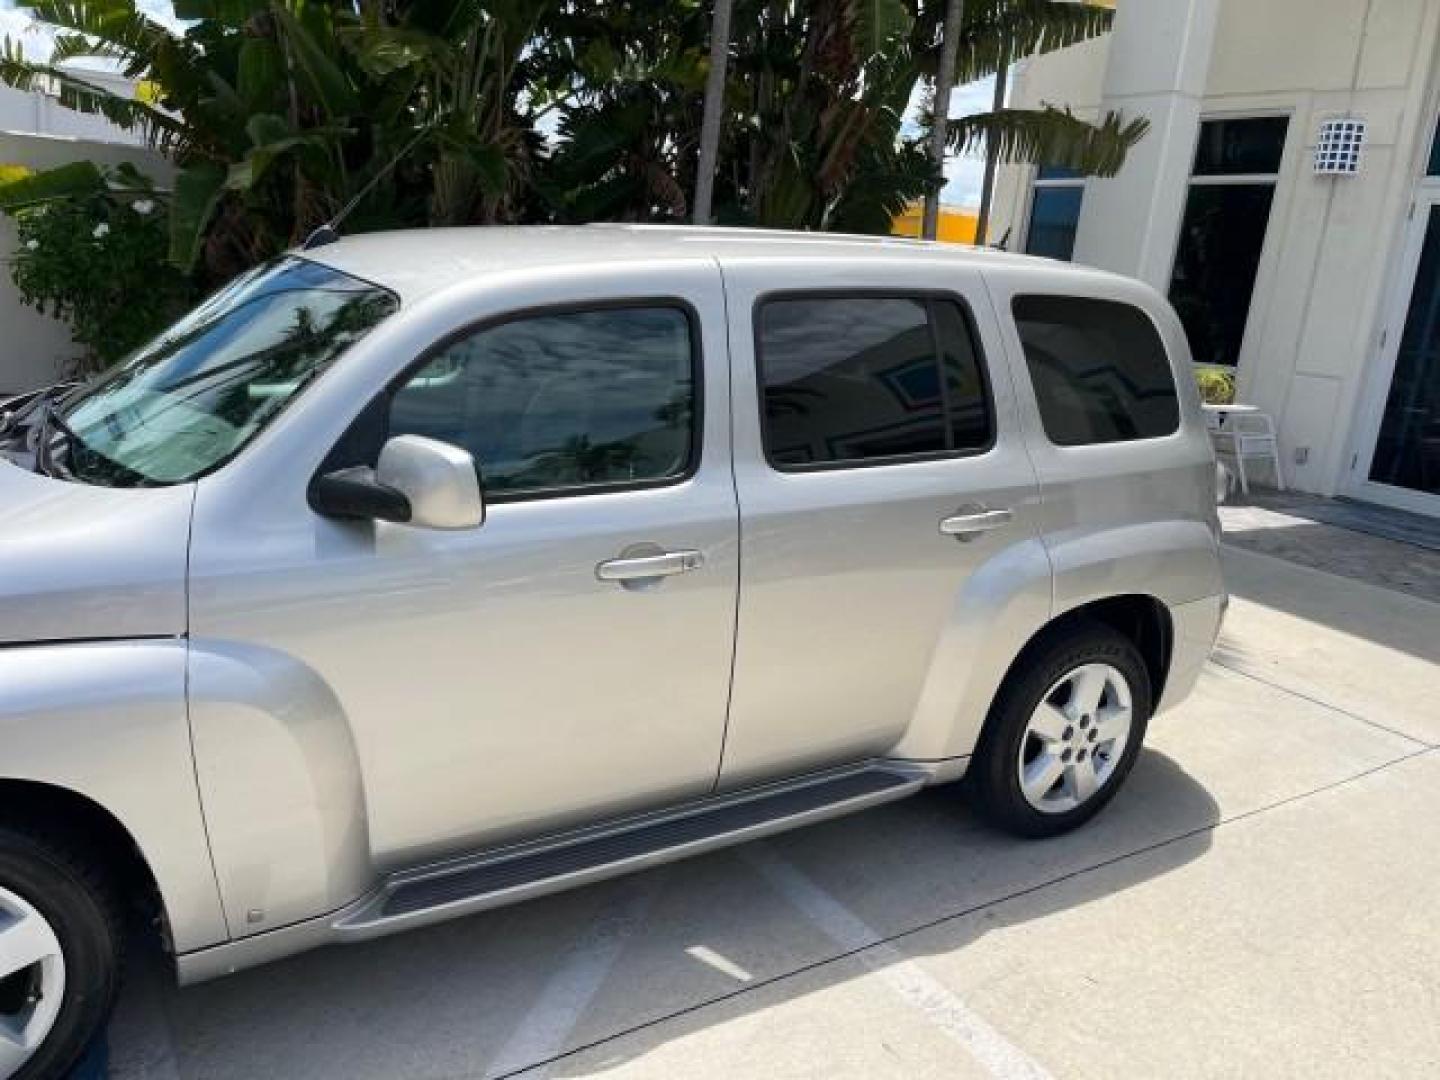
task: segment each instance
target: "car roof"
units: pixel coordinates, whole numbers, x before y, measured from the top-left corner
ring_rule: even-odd
[[[559,265],[590,265],[709,258],[722,262],[751,258],[886,260],[907,256],[978,266],[1047,267],[1082,273],[1068,264],[976,247],[898,237],[755,229],[629,224],[597,224],[581,226],[505,226],[422,229],[364,234],[343,238],[299,255],[396,291],[407,302],[482,275]]]

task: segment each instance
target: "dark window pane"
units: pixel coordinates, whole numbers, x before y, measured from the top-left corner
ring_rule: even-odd
[[[982,364],[973,332],[965,313],[958,304],[941,301],[932,305],[942,351],[946,380],[945,398],[950,417],[951,448],[958,451],[977,450],[989,446],[992,437],[991,417]]]
[[[1193,185],[1188,193],[1169,296],[1183,322],[1195,362],[1231,365],[1237,364],[1265,237],[1274,190],[1271,184],[1248,185]]]
[[[1370,480],[1440,495],[1440,210],[1431,209],[1408,312],[1370,470]]]
[[[691,461],[694,406],[693,359],[688,319],[678,308],[616,309],[537,316],[483,330],[444,349],[396,394],[391,411],[390,434],[421,434],[462,446],[474,455],[488,494],[509,494],[674,478],[685,473]]]
[[[1440,176],[1440,120],[1437,120],[1436,130],[1432,136],[1432,140],[1426,172],[1427,176]]]
[[[1037,171],[1037,180],[1046,180],[1077,179],[1084,177],[1080,171],[1066,166],[1050,165],[1040,165]]]
[[[1132,306],[1111,301],[1055,296],[1021,296],[1014,299],[1013,310],[1046,434],[1052,443],[1063,446],[1122,441],[1167,435],[1178,429],[1178,401],[1172,372],[1161,338],[1147,315]]]
[[[895,298],[849,297],[770,301],[761,309],[760,360],[767,454],[776,465],[787,466],[869,460],[946,451],[947,441],[934,345],[924,301]]]
[[[1026,240],[1026,253],[1068,261],[1072,258],[1083,195],[1083,187],[1077,186],[1039,187],[1034,188],[1031,213]]]
[[[1206,176],[1279,173],[1288,125],[1286,116],[1206,121],[1201,122],[1193,172],[1195,176]]]

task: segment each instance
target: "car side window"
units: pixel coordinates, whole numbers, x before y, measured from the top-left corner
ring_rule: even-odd
[[[482,328],[441,348],[392,397],[387,432],[428,436],[465,448],[474,458],[489,499],[671,482],[692,473],[697,459],[697,352],[689,314],[681,307],[656,304],[537,314]]]
[[[923,296],[829,295],[763,299],[757,313],[756,339],[765,450],[770,463],[780,470],[863,465],[975,452],[989,447],[993,436],[993,421],[981,357],[967,311],[955,300]]]
[[[1122,302],[1070,296],[1028,295],[1014,297],[1012,308],[1046,436],[1059,447],[1155,438],[1174,433],[1179,427],[1179,405],[1173,373],[1163,343],[1152,320],[1140,309]]]

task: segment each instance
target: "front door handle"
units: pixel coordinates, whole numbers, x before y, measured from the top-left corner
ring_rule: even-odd
[[[627,583],[652,580],[696,570],[702,567],[704,562],[702,552],[695,550],[678,550],[629,557],[623,556],[600,563],[596,568],[596,576],[600,581]]]
[[[941,533],[964,540],[976,534],[1001,528],[1011,523],[1014,514],[1009,508],[968,510],[941,520],[939,527]]]

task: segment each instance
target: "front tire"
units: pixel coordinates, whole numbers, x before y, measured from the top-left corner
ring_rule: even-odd
[[[978,811],[992,823],[1009,832],[1029,838],[1051,837],[1074,829],[1098,813],[1116,793],[1138,757],[1153,703],[1147,668],[1135,644],[1112,628],[1098,623],[1083,623],[1055,633],[1030,647],[1007,678],[994,702],[967,778]]]
[[[34,834],[0,827],[0,1080],[58,1080],[75,1064],[110,1013],[119,983],[122,941],[119,918],[104,880],[76,855]]]

